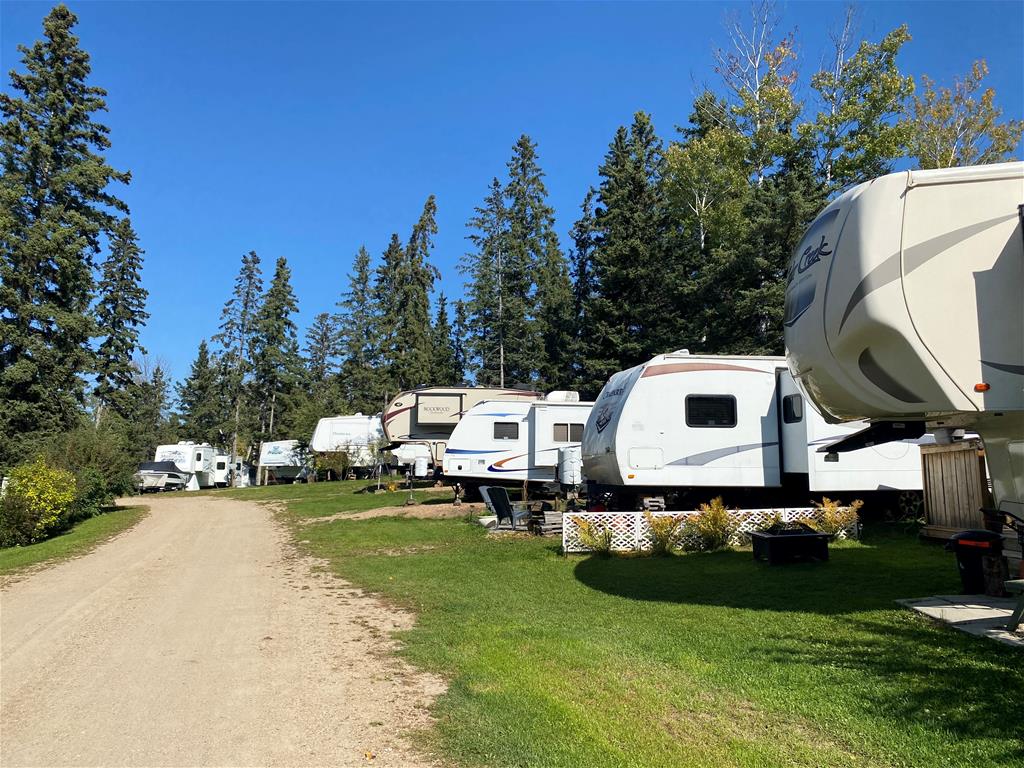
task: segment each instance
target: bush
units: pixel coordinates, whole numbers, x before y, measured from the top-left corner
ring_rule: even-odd
[[[711,551],[727,547],[739,528],[739,521],[729,511],[725,506],[721,497],[716,497],[709,503],[701,504],[697,513],[689,517],[684,528],[684,536],[688,539],[696,540],[695,548],[700,550]]]
[[[652,541],[651,554],[655,556],[667,556],[681,544],[685,530],[685,520],[684,516],[668,515],[655,516],[650,512],[645,510],[644,515],[650,529]]]
[[[594,522],[573,515],[572,520],[577,525],[579,538],[585,547],[602,557],[607,557],[611,556],[614,533],[611,527],[602,523]]]
[[[76,475],[76,493],[71,518],[72,523],[92,517],[100,513],[105,506],[109,506],[113,500],[113,495],[108,489],[106,480],[102,473],[92,468],[85,468]]]
[[[9,476],[6,491],[0,502],[0,543],[4,546],[25,545],[48,538],[69,526],[77,489],[74,475],[67,471],[50,466],[41,456],[13,468]]]
[[[813,502],[820,513],[818,520],[806,521],[819,531],[832,535],[843,533],[852,530],[855,537],[859,517],[858,513],[863,504],[863,500],[856,500],[845,506],[824,496],[821,503]]]

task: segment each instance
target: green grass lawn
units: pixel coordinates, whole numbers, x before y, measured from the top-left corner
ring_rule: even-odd
[[[341,576],[418,613],[417,625],[401,636],[405,658],[447,677],[451,688],[436,704],[437,727],[423,736],[451,762],[463,765],[611,766],[1024,766],[1024,721],[1020,716],[1024,653],[940,627],[894,605],[894,599],[959,591],[953,558],[936,546],[919,543],[912,533],[885,526],[869,527],[864,542],[836,546],[830,563],[772,567],[754,562],[749,551],[692,554],[664,559],[562,557],[555,539],[496,537],[462,521],[382,518],[362,521],[341,520],[302,527],[298,537]],[[305,495],[324,491],[292,489],[294,513],[307,514]],[[354,502],[349,495],[332,499],[335,513]]]
[[[56,537],[24,547],[0,548],[0,575],[9,575],[19,570],[48,561],[62,559],[83,554],[115,535],[133,526],[147,514],[146,508],[139,506],[118,508],[79,523],[70,530]]]

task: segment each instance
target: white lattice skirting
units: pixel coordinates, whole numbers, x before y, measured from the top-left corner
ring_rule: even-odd
[[[586,552],[591,550],[580,540],[578,520],[586,521],[598,527],[604,527],[612,532],[612,550],[621,552],[650,550],[652,543],[651,530],[643,512],[595,512],[567,513],[563,515],[562,548],[565,553]],[[784,522],[791,522],[803,519],[820,520],[823,512],[816,508],[802,508],[788,508],[733,510],[728,513],[738,524],[737,532],[730,543],[737,546],[749,543],[749,533],[768,525],[777,516]],[[696,511],[651,513],[652,517],[690,517],[696,515]],[[854,524],[836,534],[839,539],[856,538],[858,525]],[[680,548],[700,543],[691,535],[680,540]]]

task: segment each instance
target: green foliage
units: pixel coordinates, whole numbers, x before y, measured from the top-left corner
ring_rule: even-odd
[[[349,290],[343,294],[338,306],[341,311],[338,322],[342,361],[340,377],[348,406],[353,412],[373,413],[381,409],[389,385],[382,361],[382,344],[385,338],[392,338],[394,322],[395,281],[394,272],[400,267],[401,248],[395,235],[379,273],[376,289],[371,281],[370,253],[362,246],[357,254],[349,280]],[[385,325],[390,331],[384,333]]]
[[[438,297],[436,317],[432,329],[432,362],[433,370],[430,381],[433,385],[448,386],[459,386],[463,380],[463,372],[459,362],[458,354],[453,336],[454,329],[449,321],[447,311],[447,300],[443,293]]]
[[[196,358],[193,362],[188,377],[175,387],[182,420],[181,431],[187,438],[197,442],[208,442],[214,445],[222,444],[221,432],[230,418],[226,410],[226,403],[217,364],[211,358],[206,340],[202,340],[199,345]]]
[[[289,435],[288,408],[291,403],[290,397],[300,385],[303,371],[298,349],[297,328],[292,317],[299,309],[290,282],[291,272],[284,257],[280,257],[276,262],[274,275],[261,301],[255,317],[252,349],[253,375],[253,399],[260,416],[259,439],[275,440]]]
[[[721,497],[717,497],[708,502],[700,505],[696,514],[688,517],[684,527],[684,535],[697,541],[696,548],[705,551],[713,551],[728,547],[739,528],[739,522],[736,518],[725,506]]]
[[[651,554],[657,557],[663,557],[671,554],[681,545],[685,532],[685,517],[673,515],[663,515],[655,516],[646,510],[643,514],[650,530],[652,543]]]
[[[75,476],[75,496],[69,520],[72,524],[99,514],[106,507],[113,503],[114,495],[108,487],[104,475],[94,468],[86,467]]]
[[[96,476],[102,479],[104,489],[110,494],[121,494],[130,492],[132,487],[131,475],[139,461],[151,460],[156,443],[139,445],[135,442],[139,437],[132,424],[113,413],[97,425],[83,417],[75,428],[64,434],[52,437],[46,446],[44,455],[48,464],[70,472],[77,478],[79,485],[93,485],[92,481],[85,478]]]
[[[971,72],[963,78],[955,78],[953,87],[937,87],[935,81],[922,74],[920,92],[912,99],[910,153],[924,169],[1002,162],[1011,158],[1024,133],[1024,120],[1001,121],[1002,109],[995,106],[995,90],[990,87],[982,90],[982,82],[989,72],[986,62],[980,59],[972,65]]]
[[[69,526],[76,495],[76,484],[74,475],[68,471],[51,466],[40,456],[12,469],[9,474],[7,488],[0,500],[0,546],[22,546],[48,538]]]
[[[573,521],[577,527],[577,531],[581,542],[585,547],[598,556],[606,558],[611,556],[614,532],[611,527],[601,522],[573,516]]]

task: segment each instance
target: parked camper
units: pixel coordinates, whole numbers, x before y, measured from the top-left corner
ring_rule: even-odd
[[[918,444],[906,441],[862,449],[838,463],[829,462],[816,448],[857,430],[860,425],[829,426],[799,393],[782,357],[700,356],[683,351],[658,356],[646,363],[611,376],[595,403],[582,440],[584,474],[590,483],[631,496],[694,488],[748,489],[789,488],[802,492],[799,501],[806,504],[806,491],[823,492],[921,490],[922,484]]]
[[[309,448],[316,453],[347,453],[351,468],[373,468],[379,461],[380,457],[378,449],[384,439],[380,415],[366,416],[359,413],[349,416],[337,416],[320,419],[314,431]]]
[[[1024,195],[1024,162],[895,173],[855,187],[832,202],[816,219],[795,251],[789,270],[784,324],[789,365],[802,391],[832,421],[870,419],[871,427],[859,436],[827,447],[844,462],[850,449],[928,430],[943,438],[948,429],[967,428],[983,438],[996,503],[1005,511],[1024,518],[1024,233],[1022,226]]]
[[[485,481],[489,483],[520,484],[524,481],[534,483],[551,483],[558,480],[559,450],[580,445],[593,402],[579,402],[577,393],[552,393],[547,400],[535,401],[486,401],[471,408],[454,429],[444,455],[444,473],[447,478],[461,481]]]
[[[181,441],[175,444],[157,446],[154,458],[154,462],[173,462],[178,470],[190,476],[187,481],[189,490],[209,487],[213,487],[215,483],[215,449],[208,443],[197,443],[190,441]]]
[[[420,444],[428,447],[434,464],[440,467],[448,440],[464,413],[482,401],[494,401],[527,402],[537,400],[543,395],[539,392],[485,387],[426,387],[400,393],[384,410],[382,418],[383,430],[392,448],[402,444]]]
[[[308,465],[306,452],[298,440],[266,441],[261,446],[259,458],[260,485],[283,482],[292,482],[305,479]]]
[[[141,493],[182,490],[186,488],[191,477],[190,473],[181,471],[173,461],[160,461],[158,462],[142,462],[133,476],[133,484],[137,492]]]

